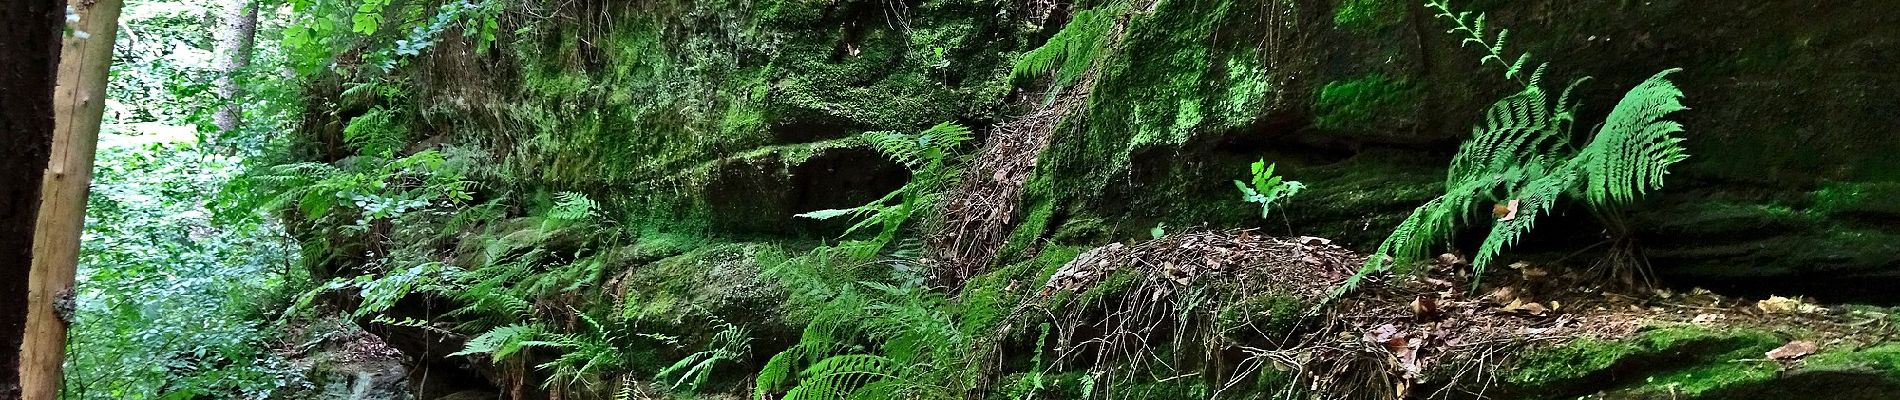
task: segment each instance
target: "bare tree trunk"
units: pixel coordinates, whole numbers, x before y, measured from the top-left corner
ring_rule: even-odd
[[[19,399],[19,350],[25,332],[29,275],[35,222],[39,207],[42,172],[46,167],[54,125],[53,98],[63,5],[60,0],[7,0],[0,3],[0,400]]]
[[[52,100],[54,119],[50,152],[41,182],[41,197],[33,242],[31,266],[27,282],[27,316],[25,333],[19,353],[21,394],[24,400],[54,400],[58,398],[62,382],[67,329],[74,309],[73,286],[98,134],[104,110],[106,89],[122,0],[72,0],[68,7],[76,12],[77,19],[72,34],[63,39]]]
[[[250,0],[223,0],[221,27],[217,32],[216,55],[219,75],[216,82],[216,92],[223,105],[213,116],[213,120],[218,129],[218,139],[220,143],[228,141],[241,123],[241,88],[237,74],[250,64],[254,47],[259,13],[257,2]]]

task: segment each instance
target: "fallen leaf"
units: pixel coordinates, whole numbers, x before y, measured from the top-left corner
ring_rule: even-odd
[[[1526,265],[1518,268],[1524,280],[1529,281],[1541,281],[1549,275],[1548,271],[1542,268],[1533,266]],[[1521,262],[1517,264],[1525,264]]]
[[[1515,288],[1506,286],[1493,290],[1487,297],[1496,302],[1502,304],[1512,302],[1518,299]]]
[[[1703,314],[1699,314],[1692,319],[1692,322],[1696,324],[1709,324],[1720,321],[1725,317],[1718,314],[1704,313]]]
[[[1438,305],[1436,299],[1422,296],[1418,296],[1410,305],[1416,317],[1423,319],[1432,318],[1441,313]]]
[[[1813,353],[1818,350],[1816,344],[1808,341],[1796,340],[1770,351],[1765,353],[1768,358],[1779,360],[1792,360],[1800,358]]]
[[[1505,203],[1494,205],[1493,214],[1500,222],[1513,220],[1518,212],[1520,204],[1520,200],[1516,199],[1512,199]]]
[[[1798,298],[1790,298],[1778,296],[1771,296],[1769,299],[1758,301],[1756,307],[1766,313],[1771,314],[1797,314],[1816,313],[1822,311],[1823,307],[1807,303]]]
[[[1546,307],[1536,302],[1525,302],[1520,299],[1513,301],[1500,309],[1501,312],[1535,316],[1543,315],[1549,311]]]
[[[1465,268],[1470,266],[1468,259],[1462,255],[1455,252],[1448,252],[1440,255],[1434,260],[1439,267],[1446,268]]]

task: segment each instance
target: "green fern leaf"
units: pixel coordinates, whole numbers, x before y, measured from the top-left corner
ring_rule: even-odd
[[[1689,157],[1681,144],[1684,139],[1673,135],[1685,131],[1680,123],[1663,119],[1668,114],[1688,109],[1679,102],[1684,93],[1665,78],[1681,69],[1669,69],[1654,75],[1628,92],[1606,119],[1605,124],[1582,152],[1582,166],[1587,199],[1593,205],[1613,206],[1628,203],[1649,190],[1661,187],[1668,167]]]

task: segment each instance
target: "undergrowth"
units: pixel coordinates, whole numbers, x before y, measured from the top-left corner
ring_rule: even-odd
[[[1473,210],[1486,202],[1493,204],[1495,220],[1471,263],[1480,276],[1498,255],[1532,229],[1539,216],[1556,212],[1560,198],[1577,198],[1599,215],[1613,221],[1616,210],[1632,203],[1644,193],[1661,187],[1669,166],[1688,158],[1677,134],[1684,130],[1679,123],[1665,119],[1668,114],[1687,109],[1680,102],[1683,93],[1665,78],[1678,69],[1661,71],[1630,90],[1593,134],[1579,144],[1573,132],[1577,107],[1570,94],[1589,78],[1576,79],[1558,95],[1542,87],[1547,63],[1531,67],[1528,52],[1510,61],[1504,50],[1510,30],[1487,31],[1485,15],[1453,11],[1446,1],[1438,0],[1426,4],[1453,25],[1453,31],[1466,34],[1464,41],[1485,51],[1480,63],[1501,65],[1505,79],[1522,83],[1524,89],[1493,104],[1451,162],[1445,183],[1445,193],[1414,210],[1377,249],[1358,273],[1340,287],[1338,294],[1354,289],[1365,276],[1425,258],[1433,245],[1449,240],[1460,225],[1473,223]]]

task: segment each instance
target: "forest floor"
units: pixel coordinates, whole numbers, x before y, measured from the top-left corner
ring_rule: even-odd
[[[1158,304],[1176,311],[1196,307],[1192,288],[1209,284],[1238,288],[1244,301],[1291,294],[1310,308],[1268,314],[1269,319],[1296,319],[1306,333],[1275,339],[1269,328],[1266,340],[1237,346],[1258,361],[1253,367],[1297,368],[1325,393],[1364,393],[1383,398],[1444,395],[1453,390],[1481,398],[1492,387],[1581,395],[1622,387],[1632,392],[1653,391],[1640,383],[1617,382],[1617,371],[1682,372],[1689,381],[1665,382],[1672,398],[1681,385],[1712,391],[1801,369],[1806,357],[1829,352],[1851,354],[1855,361],[1871,357],[1857,352],[1897,339],[1891,310],[1874,307],[1824,306],[1796,298],[1743,299],[1700,289],[1673,291],[1605,277],[1597,271],[1519,262],[1473,283],[1474,272],[1462,256],[1447,253],[1411,272],[1368,276],[1354,290],[1342,293],[1336,289],[1350,281],[1365,258],[1319,237],[1275,238],[1240,230],[1172,235],[1133,245],[1111,244],[1083,253],[1051,278],[1041,294],[1090,290],[1107,283],[1118,268],[1133,268],[1143,277],[1113,306],[1099,322],[1083,314],[1072,314],[1077,325],[1113,325],[1104,338],[1152,335],[1174,313],[1149,311]],[[1235,329],[1224,312],[1213,325],[1230,338]],[[1694,369],[1685,360],[1715,365],[1713,372]],[[1889,349],[1870,354],[1876,360],[1892,361]],[[1381,365],[1382,373],[1367,373],[1366,364]]]

